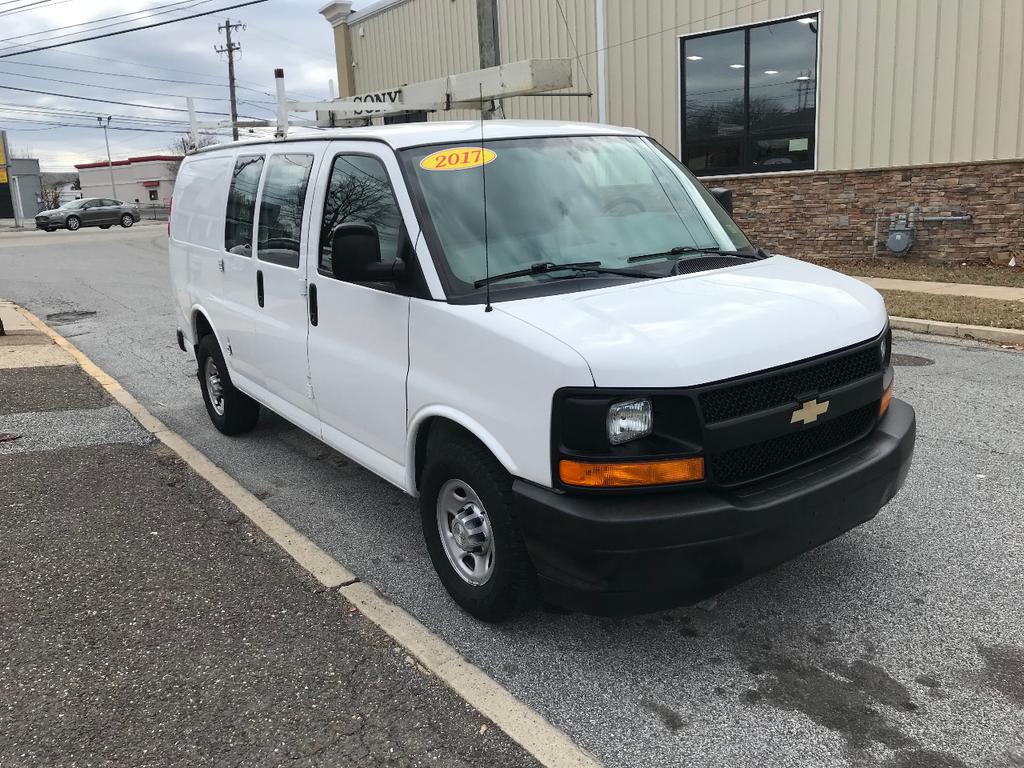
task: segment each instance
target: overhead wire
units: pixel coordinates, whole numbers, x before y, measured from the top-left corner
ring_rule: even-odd
[[[89,41],[107,38],[144,30],[156,28],[233,9],[265,3],[269,0],[246,0],[248,1],[182,17],[105,33],[28,49],[28,50],[4,53],[0,51],[0,59],[67,46]]]

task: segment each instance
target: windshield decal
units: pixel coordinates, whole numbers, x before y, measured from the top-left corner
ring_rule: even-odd
[[[494,161],[498,155],[490,149],[478,147],[459,147],[446,149],[435,152],[423,158],[420,162],[420,167],[425,170],[432,171],[452,171],[476,168]]]

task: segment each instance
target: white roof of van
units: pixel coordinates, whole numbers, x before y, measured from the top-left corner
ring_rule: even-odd
[[[262,136],[242,139],[237,142],[214,145],[201,149],[201,153],[243,144],[317,140],[368,139],[384,141],[396,149],[427,144],[457,142],[471,143],[480,141],[482,129],[484,141],[511,138],[542,136],[609,135],[646,136],[638,129],[590,123],[536,120],[486,120],[481,121],[434,121],[381,126],[296,130],[285,139],[273,139]]]

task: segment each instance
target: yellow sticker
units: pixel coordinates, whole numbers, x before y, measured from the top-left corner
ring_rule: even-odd
[[[7,169],[5,168],[0,168],[0,184],[5,184],[9,183]]]
[[[496,153],[490,149],[478,147],[460,147],[441,150],[424,157],[420,162],[420,167],[425,170],[434,171],[461,170],[479,167],[496,160]]]

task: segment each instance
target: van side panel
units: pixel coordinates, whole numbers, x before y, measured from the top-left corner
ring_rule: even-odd
[[[218,260],[223,249],[224,235],[224,219],[229,184],[234,160],[229,154],[185,158],[178,173],[170,222],[169,252],[171,277],[176,306],[179,312],[179,325],[187,340],[193,344],[198,342],[192,320],[193,307],[204,306],[212,324],[216,329],[223,314],[223,302],[220,296],[221,279]]]
[[[409,440],[406,448],[410,490],[414,488],[415,431],[428,415],[444,416],[461,424],[485,444],[511,474],[549,487],[551,483],[551,410],[554,391],[565,386],[594,386],[587,363],[575,350],[553,337],[501,311],[486,312],[482,305],[457,305],[415,299],[411,301],[408,386]]]

